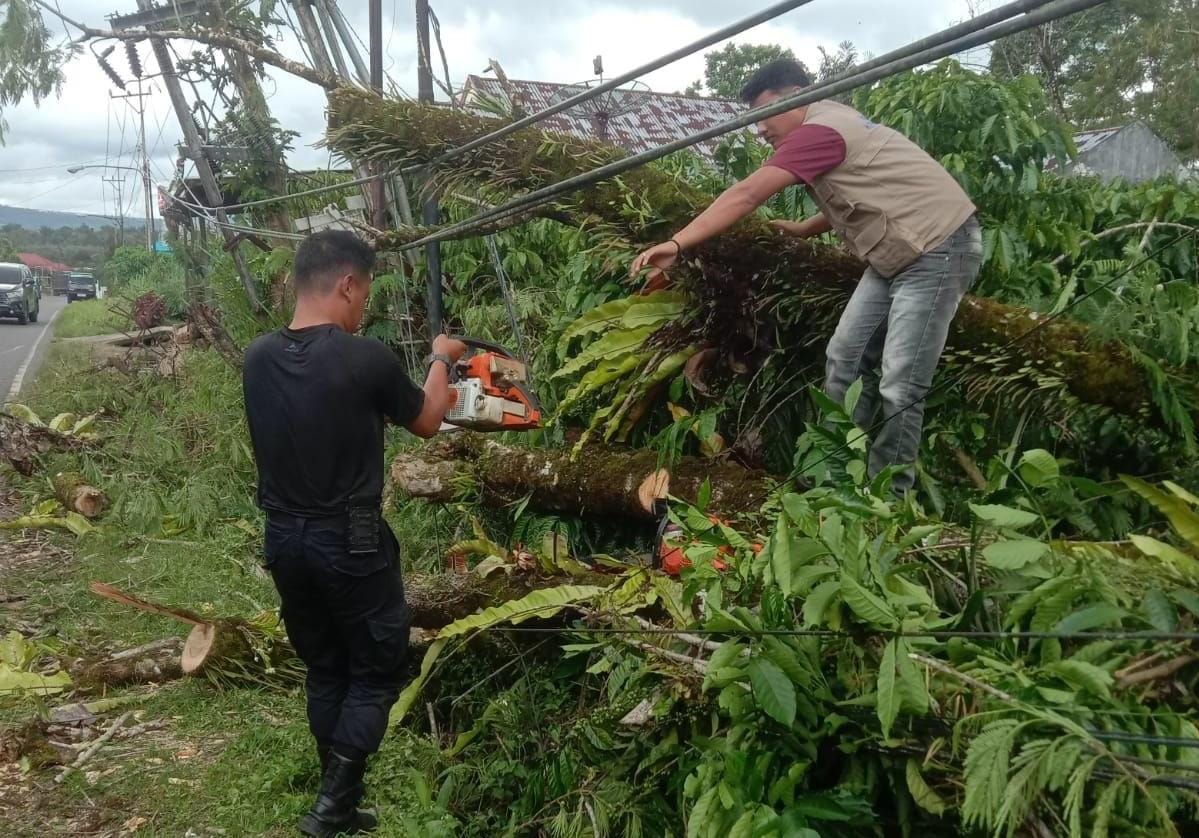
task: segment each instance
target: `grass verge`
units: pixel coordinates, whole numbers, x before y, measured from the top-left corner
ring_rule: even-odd
[[[91,656],[186,632],[186,626],[95,598],[86,588],[92,580],[102,580],[152,600],[213,615],[247,617],[278,604],[273,586],[258,568],[261,522],[253,497],[254,468],[243,419],[239,374],[212,352],[190,351],[177,378],[164,378],[152,370],[131,374],[93,365],[86,346],[53,344],[45,365],[26,393],[26,402],[39,414],[96,413],[101,446],[81,454],[47,454],[41,471],[26,479],[5,468],[0,480],[8,486],[13,512],[24,512],[51,496],[48,474],[77,469],[109,494],[113,505],[95,531],[77,539],[57,533],[50,538],[69,555],[21,565],[0,578],[0,593],[19,597],[19,608],[0,608],[0,634],[14,630],[65,656]],[[100,752],[86,771],[55,785],[53,768],[0,776],[0,835],[80,834],[84,829],[71,813],[90,812],[89,830],[136,830],[138,835],[289,835],[317,789],[316,765],[299,690],[239,689],[221,692],[201,681],[183,681],[161,686],[112,689],[106,697],[127,696],[142,720],[164,720],[162,733]],[[435,744],[402,731],[389,737],[370,774],[371,800],[383,806],[381,835],[450,835],[418,790],[432,785],[433,777],[418,781],[437,761]],[[415,505],[398,509],[390,521],[407,549],[406,570],[429,564],[454,535],[451,522]],[[0,697],[0,730],[18,725],[66,700],[66,695],[40,699]],[[72,304],[74,332],[102,326],[101,303]],[[3,795],[3,784],[12,782],[19,795]],[[403,443],[398,433],[389,439],[390,448]],[[117,714],[109,713],[99,723],[106,727]],[[15,798],[29,804],[4,805]]]
[[[111,300],[92,299],[68,303],[59,315],[54,325],[54,334],[56,338],[63,339],[115,333],[129,327],[128,319],[123,315],[111,310]]]

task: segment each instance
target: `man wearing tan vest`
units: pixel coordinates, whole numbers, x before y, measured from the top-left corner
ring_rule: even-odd
[[[647,267],[669,269],[686,251],[723,232],[784,189],[802,182],[821,212],[800,222],[774,222],[787,233],[805,238],[835,230],[868,265],[827,348],[825,392],[840,404],[852,382],[862,377],[864,386],[853,417],[859,427],[870,428],[881,406],[883,423],[875,432],[868,462],[871,477],[889,466],[914,464],[920,445],[924,403],[956,309],[978,275],[982,257],[981,231],[972,201],[940,164],[900,133],[874,123],[848,106],[821,101],[764,119],[758,126],[759,135],[776,151],[756,173],[729,188],[671,240],[642,252],[632,264],[633,274]],[[740,95],[746,103],[757,109],[812,84],[803,66],[784,58],[764,66],[751,77]],[[913,486],[914,471],[909,467],[895,478],[893,489],[900,494]]]

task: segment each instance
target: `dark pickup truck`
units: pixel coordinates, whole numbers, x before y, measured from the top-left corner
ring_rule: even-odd
[[[0,317],[15,318],[21,324],[37,321],[40,310],[40,284],[27,267],[18,263],[0,263]]]
[[[91,274],[77,273],[71,273],[68,277],[68,284],[67,289],[68,303],[85,299],[95,299],[97,295],[97,286],[95,278]]]

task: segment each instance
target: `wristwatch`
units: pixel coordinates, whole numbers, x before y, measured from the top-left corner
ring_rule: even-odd
[[[441,361],[446,366],[447,372],[451,371],[453,368],[453,362],[447,354],[431,354],[426,359],[426,367],[429,368],[435,362]]]

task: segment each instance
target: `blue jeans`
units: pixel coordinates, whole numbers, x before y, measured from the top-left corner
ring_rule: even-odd
[[[840,404],[853,381],[863,378],[863,390],[853,415],[856,426],[870,428],[881,406],[884,423],[878,430],[870,448],[868,470],[871,478],[890,465],[906,465],[910,467],[895,478],[893,490],[900,494],[913,486],[915,476],[912,467],[920,446],[926,395],[945,344],[950,324],[961,300],[978,276],[983,252],[981,228],[974,215],[944,241],[891,279],[882,278],[872,267],[867,269],[851,298],[828,345],[825,392]]]

